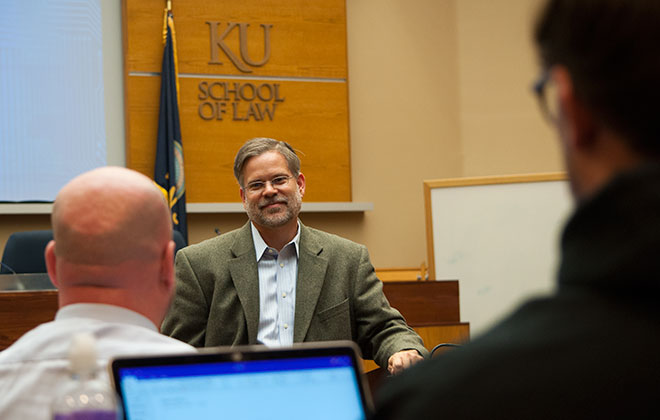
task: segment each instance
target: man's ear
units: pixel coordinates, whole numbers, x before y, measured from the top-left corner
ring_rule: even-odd
[[[55,245],[55,241],[51,240],[47,245],[44,252],[44,256],[48,274],[52,283],[59,289],[59,283],[57,278],[56,265]]]
[[[247,206],[246,195],[245,191],[243,188],[239,188],[239,192],[241,199],[242,202],[245,208],[246,204]]]
[[[174,241],[170,240],[167,245],[163,253],[161,261],[161,267],[160,280],[163,285],[169,290],[173,290],[175,285],[174,272],[174,260],[176,247]]]
[[[296,182],[300,192],[302,198],[303,195],[304,196],[306,186],[306,182],[305,177],[302,173],[299,173],[298,178],[297,176]]]
[[[559,119],[559,125],[568,147],[575,149],[584,151],[592,147],[596,138],[597,124],[595,119],[592,113],[576,95],[572,78],[566,68],[562,66],[557,66],[553,68],[551,75],[552,82],[556,84],[560,112]]]

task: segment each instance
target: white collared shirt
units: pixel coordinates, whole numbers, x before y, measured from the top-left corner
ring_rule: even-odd
[[[293,344],[293,336],[295,312],[295,296],[298,264],[300,229],[299,222],[296,236],[282,248],[280,252],[266,244],[255,226],[251,222],[252,234],[257,260],[259,280],[259,321],[257,341],[268,346],[285,346]]]
[[[0,353],[0,418],[4,420],[17,419],[48,419],[52,416],[50,408],[53,399],[70,379],[69,362],[69,349],[72,337],[77,333],[84,332],[92,334],[96,339],[96,350],[99,369],[98,376],[100,380],[109,383],[107,364],[110,359],[117,356],[152,354],[196,353],[192,346],[159,333],[156,325],[144,316],[128,309],[112,305],[85,303],[67,305],[59,309],[53,321],[42,324],[22,336],[11,346]]]

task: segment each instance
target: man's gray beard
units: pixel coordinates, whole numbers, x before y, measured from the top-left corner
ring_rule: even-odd
[[[270,215],[267,210],[259,210],[258,205],[254,206],[248,206],[247,212],[249,219],[258,225],[270,228],[275,228],[283,226],[293,219],[297,217],[300,211],[302,202],[302,197],[298,189],[285,205],[284,211],[279,211]]]

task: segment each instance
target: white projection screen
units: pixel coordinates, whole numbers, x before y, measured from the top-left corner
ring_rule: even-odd
[[[124,130],[122,104],[121,5],[119,0],[0,0],[0,202],[51,202],[60,188],[71,179],[82,172],[109,164],[124,166]]]

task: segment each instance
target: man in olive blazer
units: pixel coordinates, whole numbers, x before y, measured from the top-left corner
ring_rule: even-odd
[[[357,342],[365,358],[372,358],[381,366],[387,366],[388,357],[404,349],[415,349],[424,355],[426,351],[419,336],[408,327],[398,311],[390,307],[382,291],[382,286],[371,265],[366,247],[331,234],[307,227],[301,223],[300,251],[295,308],[294,342],[335,340],[344,339]],[[163,332],[197,347],[227,345],[256,344],[259,319],[259,287],[255,252],[249,222],[242,228],[181,250],[177,253],[176,262],[177,287],[176,298],[163,326]]]
[[[240,187],[239,192],[250,221],[242,228],[178,251],[176,259],[177,289],[172,308],[162,327],[164,333],[199,347],[264,343],[270,345],[289,345],[295,342],[321,341],[347,339],[355,341],[360,347],[365,358],[372,358],[392,373],[396,373],[418,361],[427,353],[419,336],[407,326],[400,313],[390,306],[382,291],[382,284],[377,278],[365,247],[345,239],[304,226],[298,219],[305,188],[305,177],[300,171],[300,161],[289,144],[272,139],[259,138],[250,140],[239,150],[234,163],[234,173]]]

